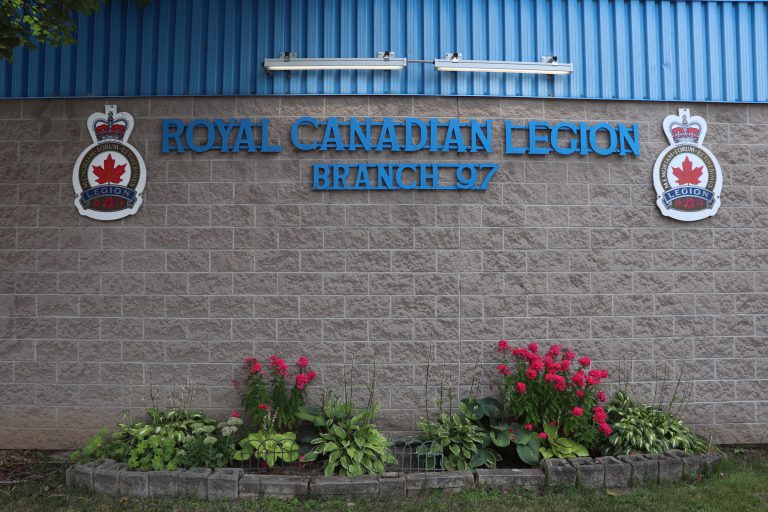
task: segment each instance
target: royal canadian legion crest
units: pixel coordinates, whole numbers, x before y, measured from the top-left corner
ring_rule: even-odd
[[[93,143],[82,152],[74,166],[72,180],[76,195],[75,204],[80,213],[87,217],[99,220],[116,220],[136,213],[142,204],[142,195],[146,180],[146,170],[144,161],[138,151],[127,141],[133,129],[134,121],[130,114],[117,111],[116,105],[105,105],[105,113],[94,113],[88,119],[87,124]]]
[[[714,155],[702,144],[707,131],[707,125],[704,119],[698,116],[691,116],[688,109],[679,109],[678,114],[667,116],[663,122],[663,128],[671,145],[662,151],[655,163],[653,173],[654,188],[657,194],[657,204],[663,215],[682,221],[696,221],[715,215],[720,205],[720,195],[722,187],[722,172]]]

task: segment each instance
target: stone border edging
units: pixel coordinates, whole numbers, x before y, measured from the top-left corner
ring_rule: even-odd
[[[660,482],[677,481],[686,476],[712,472],[714,465],[722,457],[718,454],[690,455],[678,450],[672,450],[664,454],[632,455],[628,456],[542,460],[540,468],[518,469],[478,469],[473,471],[409,473],[387,473],[376,476],[369,475],[353,478],[339,476],[317,477],[290,475],[246,474],[240,468],[194,468],[185,470],[140,472],[129,470],[127,465],[108,460],[72,466],[66,471],[66,487],[105,495],[144,497],[192,497],[205,500],[228,500],[264,497],[290,498],[304,495],[323,496],[398,496],[417,495],[436,490],[449,493],[471,488],[494,488],[499,489],[516,487],[534,490],[558,487],[573,487],[601,489],[622,489]]]

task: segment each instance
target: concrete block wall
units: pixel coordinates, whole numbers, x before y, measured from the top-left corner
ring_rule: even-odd
[[[721,443],[768,442],[768,148],[768,106],[479,98],[327,97],[116,98],[0,101],[0,447],[76,447],[99,427],[112,425],[127,413],[137,418],[154,400],[163,405],[189,385],[195,389],[191,405],[223,417],[239,406],[231,383],[244,356],[308,356],[320,375],[311,396],[318,397],[323,386],[339,388],[345,368],[360,385],[376,374],[381,428],[399,432],[412,430],[425,407],[425,378],[431,403],[441,385],[465,393],[474,382],[487,394],[495,372],[497,340],[568,344],[614,373],[612,389],[626,373],[633,397],[649,401],[682,370],[691,382],[686,421]],[[497,120],[494,155],[327,154],[292,150],[288,138],[290,123],[300,116],[468,117]],[[73,205],[72,166],[89,141],[85,118],[113,103],[136,118],[131,143],[140,150],[149,169],[144,204],[137,215],[115,222],[98,222],[80,216]],[[705,145],[715,153],[724,171],[722,206],[715,218],[690,224],[666,219],[657,211],[651,175],[654,160],[667,144],[661,126],[663,117],[684,106],[710,123]],[[501,165],[486,192],[374,191],[313,192],[310,188],[310,165],[316,160],[494,160]],[[502,119],[640,123],[641,157],[504,156]],[[161,119],[165,117],[270,117],[275,141],[285,146],[281,154],[160,154]]]

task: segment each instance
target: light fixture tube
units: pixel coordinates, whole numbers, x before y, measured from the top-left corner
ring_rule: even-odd
[[[573,71],[573,65],[569,63],[545,62],[522,62],[500,61],[468,60],[464,60],[460,58],[447,58],[445,59],[436,59],[434,63],[436,71],[467,72],[512,73],[559,75],[571,74]]]
[[[267,72],[278,71],[327,70],[397,70],[405,68],[407,64],[407,58],[395,58],[391,52],[381,52],[377,58],[297,58],[292,54],[283,54],[279,59],[265,59],[263,65]]]

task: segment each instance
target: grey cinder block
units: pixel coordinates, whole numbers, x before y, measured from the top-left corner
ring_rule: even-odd
[[[477,476],[477,482],[480,487],[503,489],[518,487],[534,490],[541,488],[545,483],[546,478],[544,472],[538,468],[532,468],[528,469],[477,469],[475,472]]]
[[[541,466],[546,475],[546,485],[549,487],[572,487],[576,485],[577,475],[576,469],[565,459],[553,458],[542,459]]]
[[[179,495],[179,484],[181,471],[150,471],[148,474],[149,496],[152,497],[175,497]]]
[[[243,474],[243,470],[239,468],[216,468],[208,478],[208,500],[232,500],[237,499],[239,490],[239,481]]]
[[[630,478],[631,486],[637,487],[658,482],[658,463],[654,460],[648,459],[641,455],[619,455],[617,459],[628,464],[631,468],[631,476]]]
[[[445,492],[451,493],[474,487],[474,475],[469,471],[457,471],[453,472],[438,472],[414,473],[406,475],[406,490],[407,494],[419,494],[431,490],[439,489]]]
[[[148,475],[146,472],[134,471],[121,471],[119,474],[119,493],[124,496],[143,497],[148,497]]]
[[[568,459],[571,465],[576,469],[577,475],[576,486],[586,488],[602,489],[605,484],[605,470],[604,466],[593,459],[589,457],[577,457]]]
[[[624,489],[630,486],[632,474],[632,465],[610,456],[594,458],[596,463],[603,465],[605,472],[605,483],[604,485],[606,489]]]
[[[333,495],[340,496],[367,495],[377,495],[379,492],[379,479],[375,476],[366,475],[350,478],[341,476],[319,477],[311,479],[309,485],[309,491],[310,495]]]
[[[396,472],[388,472],[378,476],[379,484],[379,496],[402,496],[406,495],[406,479],[404,475]]]
[[[95,468],[93,472],[93,489],[95,493],[115,496],[120,494],[119,481],[120,473],[128,470],[127,464],[118,464],[113,462],[111,463],[103,464]]]
[[[239,479],[238,496],[241,499],[247,499],[258,498],[261,493],[261,475],[257,474],[245,474]]]
[[[179,475],[179,496],[191,497],[199,499],[207,499],[208,493],[208,479],[213,471],[208,468],[192,468],[181,471]]]
[[[281,498],[291,498],[308,494],[309,490],[309,477],[305,476],[271,475],[261,475],[260,493],[265,496]]]

